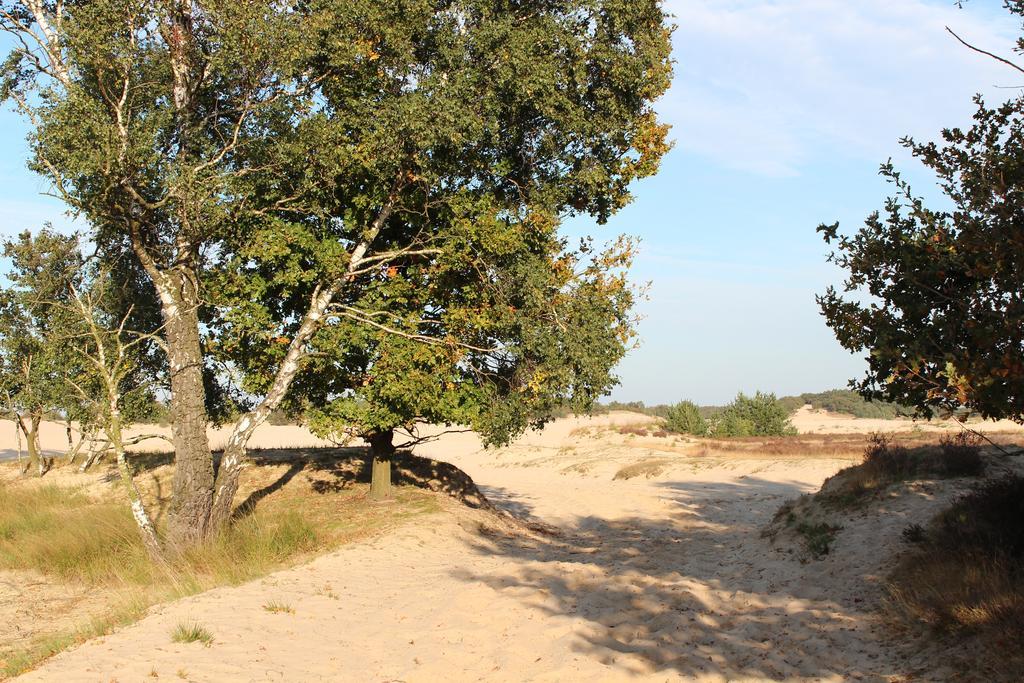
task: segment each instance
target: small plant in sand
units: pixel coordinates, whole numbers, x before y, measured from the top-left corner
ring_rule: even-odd
[[[214,639],[213,635],[209,630],[197,623],[193,622],[180,622],[174,629],[171,634],[172,641],[176,643],[192,643],[199,642],[208,647],[212,645]]]
[[[263,605],[263,609],[268,612],[278,614],[284,613],[287,614],[293,614],[296,612],[289,604],[273,600]]]
[[[830,553],[837,534],[842,527],[825,523],[817,523],[801,522],[796,526],[796,531],[803,536],[806,548],[815,559],[820,559]]]

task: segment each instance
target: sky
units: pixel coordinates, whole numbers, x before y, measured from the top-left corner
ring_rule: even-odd
[[[1011,98],[1020,82],[1008,68],[961,46],[944,30],[947,25],[969,42],[1010,57],[1020,24],[994,0],[972,0],[959,10],[951,0],[672,0],[667,4],[678,27],[674,35],[675,80],[657,109],[672,128],[675,145],[657,176],[637,184],[634,203],[593,234],[631,233],[643,239],[634,279],[651,283],[648,300],[641,305],[640,344],[619,366],[620,384],[611,398],[669,404],[687,397],[702,404],[724,404],[739,392],[770,391],[782,396],[842,387],[865,372],[864,354],[850,355],[838,345],[819,313],[814,296],[842,280],[841,273],[825,261],[829,250],[815,230],[819,224],[840,221],[843,231],[856,230],[871,212],[881,207],[891,188],[878,175],[879,165],[891,157],[922,196],[938,196],[934,179],[898,145],[902,136],[936,140],[944,127],[969,126],[975,92],[994,102]]]
[[[842,277],[826,260],[828,250],[815,230],[819,224],[840,221],[845,230],[855,230],[869,213],[881,206],[890,189],[878,176],[879,165],[891,157],[921,194],[935,197],[934,181],[897,143],[905,135],[935,140],[943,127],[968,126],[976,92],[994,103],[1016,95],[1019,82],[1008,68],[961,46],[944,30],[947,25],[973,44],[1009,57],[1020,26],[995,0],[969,0],[961,10],[949,0],[667,0],[677,26],[674,36],[675,81],[657,107],[675,142],[658,175],[636,184],[634,202],[602,227],[577,219],[568,226],[569,233],[589,232],[608,241],[621,232],[643,240],[633,276],[637,283],[650,283],[647,299],[640,304],[639,344],[617,368],[621,383],[610,398],[652,404],[691,399],[703,404],[724,404],[739,392],[772,391],[781,396],[840,387],[864,372],[864,360],[841,349],[819,314],[814,297]],[[8,110],[0,112],[0,236],[51,222],[61,229],[72,225],[59,201],[45,196],[46,184],[26,169],[25,123]]]

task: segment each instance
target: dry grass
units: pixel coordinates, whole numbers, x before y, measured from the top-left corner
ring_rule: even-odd
[[[277,614],[282,613],[291,614],[295,614],[295,610],[289,604],[274,600],[263,605],[263,609],[268,612]]]
[[[671,463],[670,459],[660,458],[656,458],[643,461],[626,466],[620,469],[614,476],[614,480],[626,480],[641,477],[651,478],[659,476]]]
[[[826,481],[817,497],[828,507],[843,508],[863,503],[884,491],[895,483],[912,480],[980,476],[984,470],[984,461],[981,455],[980,443],[967,434],[941,438],[938,442],[900,441],[892,436],[871,435],[861,464],[844,469]]]
[[[42,574],[43,580],[107,595],[103,612],[38,613],[29,618],[52,622],[53,628],[26,644],[0,638],[0,677],[16,675],[61,650],[139,618],[151,605],[220,586],[238,584],[396,525],[411,517],[441,510],[437,497],[409,485],[395,488],[395,500],[386,506],[365,505],[366,485],[360,481],[360,465],[325,451],[297,462],[293,453],[277,451],[256,456],[257,465],[244,470],[239,499],[253,504],[240,506],[240,515],[229,528],[206,543],[173,560],[169,568],[157,566],[149,560],[116,480],[100,485],[66,485],[70,481],[81,481],[67,472],[57,476],[60,486],[33,479],[0,481],[0,569]],[[143,471],[146,465],[157,468],[138,477],[155,518],[162,521],[168,501],[158,494],[169,489],[171,469],[152,461],[136,465]]]
[[[918,548],[903,558],[890,577],[887,611],[893,624],[903,630],[922,631],[943,641],[943,649],[957,670],[958,680],[993,681],[1019,681],[1024,675],[1024,478],[1011,477],[995,481],[960,499],[948,510],[937,516],[925,530],[904,535],[919,544]]]
[[[644,437],[648,435],[649,429],[647,425],[637,424],[625,424],[627,425],[622,425],[617,428],[617,432],[620,434],[630,436],[639,436]]]

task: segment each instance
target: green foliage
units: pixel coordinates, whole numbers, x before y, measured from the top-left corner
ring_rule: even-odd
[[[867,400],[856,391],[836,389],[817,393],[804,393],[797,396],[787,396],[779,399],[785,408],[790,412],[809,404],[815,409],[824,410],[831,412],[850,415],[860,418],[892,419],[912,416],[915,412],[913,408],[878,400]]]
[[[820,559],[830,553],[837,534],[843,528],[823,522],[813,523],[804,521],[797,524],[796,531],[803,536],[806,548],[813,558]]]
[[[1024,234],[1019,216],[1024,205],[1024,98],[1019,97],[992,109],[978,96],[971,128],[944,129],[941,143],[919,143],[907,137],[902,144],[935,175],[952,208],[948,211],[929,209],[889,162],[882,166],[881,173],[895,188],[895,195],[853,235],[839,235],[838,224],[819,227],[827,243],[837,245],[830,259],[847,272],[842,294],[831,288],[818,300],[822,311],[841,344],[851,352],[867,352],[868,374],[853,385],[863,396],[913,406],[923,415],[966,408],[987,418],[1007,418],[1024,423],[1024,311],[1019,300],[1024,284]],[[1016,15],[1024,15],[1024,5],[1016,1],[1005,6]]]
[[[79,418],[81,412],[67,379],[83,379],[89,370],[70,344],[78,327],[64,306],[70,299],[70,286],[81,281],[83,262],[75,239],[45,229],[34,237],[27,232],[3,243],[3,254],[12,264],[6,278],[10,284],[0,291],[0,383],[2,408],[10,414],[41,416],[48,413],[60,413]]]
[[[100,399],[106,394],[95,364],[97,356],[87,325],[90,319],[107,331],[116,330],[123,319],[117,316],[123,303],[108,274],[97,269],[95,262],[87,263],[80,253],[77,236],[67,236],[45,229],[35,235],[25,232],[4,244],[4,253],[12,264],[6,276],[10,286],[0,290],[0,386],[3,390],[0,406],[11,413],[50,418],[59,417],[76,422],[88,430],[104,424],[109,407]],[[146,372],[149,368],[143,347],[126,349],[119,378],[121,393],[119,409],[123,420],[128,422],[149,418],[157,407]],[[91,310],[85,315],[78,303],[89,302]]]
[[[698,406],[691,401],[685,400],[670,407],[667,412],[665,426],[668,431],[699,436],[706,436],[709,431],[709,425],[700,413]]]
[[[751,398],[742,393],[738,394],[735,400],[723,409],[714,420],[711,432],[716,436],[730,437],[775,436],[792,435],[797,432],[788,420],[789,412],[773,393],[763,393],[759,391]]]
[[[32,163],[90,223],[100,256],[108,264],[129,262],[123,275],[149,313],[147,332],[156,330],[156,288],[161,289],[165,317],[197,311],[204,357],[186,364],[206,369],[207,418],[253,407],[303,361],[286,410],[310,412],[310,424],[321,433],[384,430],[422,420],[470,423],[497,444],[566,406],[584,412],[615,383],[610,373],[632,338],[632,291],[625,276],[633,246],[623,241],[602,252],[586,241],[576,250],[557,234],[563,217],[586,213],[602,223],[630,201],[629,184],[654,172],[670,145],[652,107],[671,82],[670,28],[659,0],[511,4],[483,0],[373,2],[355,1],[189,3],[182,14],[171,3],[102,1],[70,5],[62,15],[60,40],[37,47],[55,52],[50,70],[17,46],[5,66],[2,94],[33,119]],[[13,16],[33,24],[23,2],[4,0],[3,27],[34,42]],[[177,301],[194,290],[199,309]],[[319,311],[310,303],[327,294]]]

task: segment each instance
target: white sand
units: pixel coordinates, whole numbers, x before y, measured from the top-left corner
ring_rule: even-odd
[[[850,460],[816,458],[687,459],[667,445],[660,455],[675,460],[657,479],[611,480],[620,465],[660,452],[648,443],[631,448],[621,435],[593,434],[612,423],[644,422],[637,415],[617,414],[603,418],[563,420],[505,450],[481,452],[473,435],[451,435],[419,451],[463,467],[497,504],[518,514],[558,525],[564,533],[555,538],[482,534],[476,526],[482,517],[455,509],[416,520],[390,534],[350,546],[300,566],[239,587],[219,589],[156,608],[143,621],[55,657],[22,678],[26,681],[137,681],[183,677],[193,681],[675,681],[818,681],[885,680],[907,668],[899,654],[885,645],[874,615],[878,576],[891,559],[877,549],[892,547],[907,518],[906,510],[882,524],[853,525],[841,533],[841,550],[824,562],[806,563],[784,547],[775,547],[759,533],[784,500],[814,489]],[[182,621],[197,621],[215,634],[212,647],[171,643],[170,631]],[[301,445],[301,431],[283,428],[262,433],[289,446]],[[296,613],[271,614],[262,607],[272,601],[287,603]],[[940,497],[921,495],[918,515],[941,503]]]

